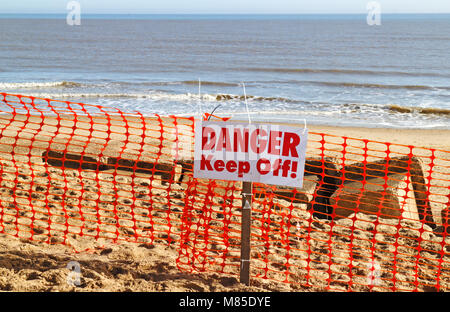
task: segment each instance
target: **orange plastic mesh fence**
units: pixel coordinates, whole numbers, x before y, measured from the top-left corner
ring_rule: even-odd
[[[114,108],[0,93],[0,232],[22,238],[54,244],[69,244],[84,237],[102,240],[173,244],[180,250],[177,265],[180,270],[191,272],[217,272],[238,275],[240,266],[241,208],[241,182],[193,179],[193,162],[194,118],[145,116],[139,113],[126,113]],[[446,290],[450,288],[450,256],[447,248],[450,199],[450,151],[362,140],[319,133],[309,133],[304,185],[302,189],[253,184],[251,244],[251,277],[289,283],[292,289],[344,291],[413,291]]]

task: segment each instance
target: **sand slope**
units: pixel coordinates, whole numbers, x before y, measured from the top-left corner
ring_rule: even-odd
[[[16,238],[0,234],[0,291],[24,291],[28,292],[43,291],[106,291],[119,292],[126,291],[153,292],[180,291],[184,292],[199,291],[209,292],[214,291],[266,291],[287,290],[289,286],[276,283],[260,281],[253,281],[252,286],[248,287],[239,284],[237,277],[221,274],[189,274],[181,272],[175,267],[175,260],[178,254],[174,247],[159,245],[142,245],[124,242],[117,244],[106,244],[95,243],[85,244],[84,247],[92,247],[87,251],[76,253],[71,247],[59,245],[49,245]],[[67,280],[72,272],[66,266],[72,261],[76,261],[80,264],[81,274],[81,286],[70,285]]]

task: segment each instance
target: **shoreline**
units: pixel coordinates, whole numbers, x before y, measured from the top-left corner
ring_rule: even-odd
[[[402,145],[410,145],[420,148],[431,148],[450,152],[450,129],[395,128],[377,127],[343,126],[312,124],[306,123],[309,132],[322,133],[337,136],[359,139],[365,139],[382,143],[390,143]],[[99,124],[91,129],[96,133],[106,134],[104,127],[108,125],[105,116],[93,114],[89,117],[85,115],[79,115],[77,120],[74,115],[68,115],[60,114],[63,122],[59,122],[60,126],[68,130],[72,130],[76,120],[79,127],[73,134],[80,134],[86,136],[85,132],[90,128],[90,119]],[[50,132],[56,131],[55,127],[58,123],[55,115],[28,115],[18,114],[14,116],[8,113],[0,114],[0,130],[5,126],[14,131],[20,130],[12,125],[7,126],[8,122],[12,120],[21,124],[27,120],[30,122],[26,128],[30,127],[30,131],[36,131],[35,126],[39,125],[42,119],[44,124],[53,128]],[[142,127],[142,121],[145,120],[146,128],[148,131],[153,126],[159,127],[159,123],[155,119],[155,115],[143,116],[144,119],[127,113],[125,116],[111,119],[111,126],[116,130],[112,133],[119,135],[124,133],[119,129],[125,125],[125,119],[131,128],[130,136]],[[193,121],[188,117],[175,115],[169,116],[160,115],[161,120],[170,127],[174,126],[172,123],[174,117],[180,120],[184,120],[183,125],[188,132],[179,132],[186,144],[193,137],[193,133],[188,133],[194,129],[187,125]],[[276,124],[304,128],[304,122],[298,121],[288,123],[273,121],[254,121],[255,124]],[[237,119],[231,119],[230,123],[247,123],[247,120]],[[37,132],[44,130],[40,128]]]

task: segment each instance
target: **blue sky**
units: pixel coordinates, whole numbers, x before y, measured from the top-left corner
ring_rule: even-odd
[[[248,0],[77,0],[81,5],[82,13],[162,13],[166,14],[177,13],[216,13],[220,14],[235,13],[264,13],[268,14],[285,13],[366,13],[366,5],[370,0]],[[381,5],[382,13],[450,13],[450,0],[377,0]],[[1,0],[0,13],[67,13],[66,6],[69,0]]]

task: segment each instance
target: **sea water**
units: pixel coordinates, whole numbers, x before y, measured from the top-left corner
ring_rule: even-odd
[[[316,124],[377,127],[450,128],[450,15],[382,15],[382,25],[368,26],[365,15],[82,15],[80,26],[69,26],[64,15],[4,15],[0,16],[0,92],[116,107],[127,112],[138,111],[147,115],[151,114],[193,116],[216,109],[214,114],[247,120],[246,99],[252,120]],[[248,97],[244,97],[243,83]]]

